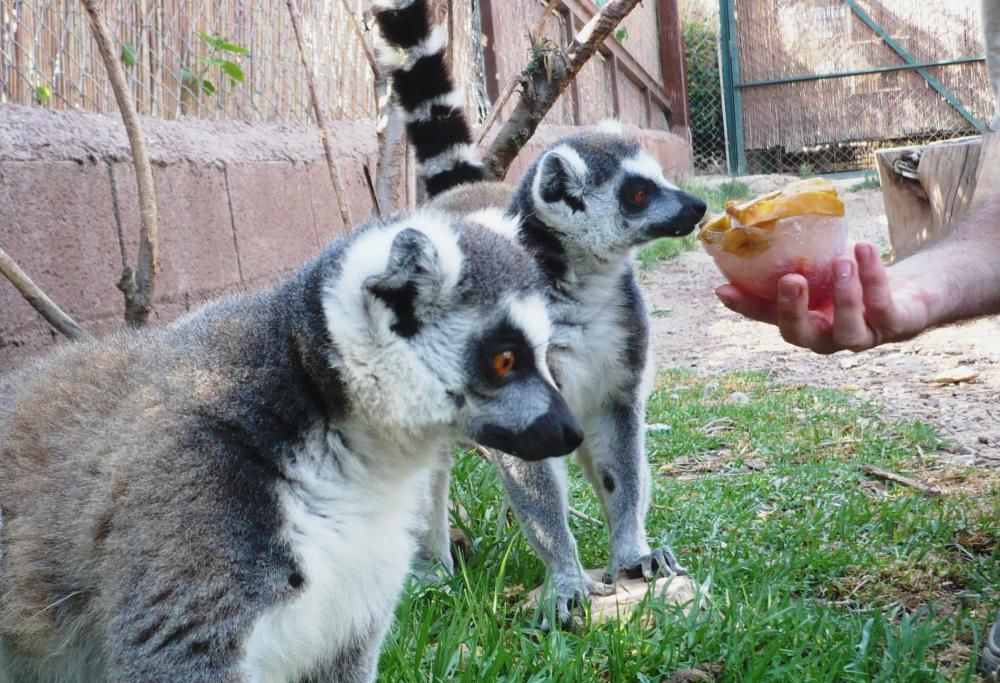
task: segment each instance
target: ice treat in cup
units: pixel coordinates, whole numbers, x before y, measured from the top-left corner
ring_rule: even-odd
[[[773,301],[777,298],[777,283],[785,275],[796,272],[807,279],[809,290],[809,305],[811,309],[822,308],[832,297],[832,261],[847,252],[847,224],[844,218],[844,205],[832,183],[823,179],[808,179],[795,182],[783,189],[741,203],[729,202],[723,213],[704,222],[698,235],[704,247],[730,282],[746,292]]]

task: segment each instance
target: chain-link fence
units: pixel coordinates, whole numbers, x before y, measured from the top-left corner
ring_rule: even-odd
[[[106,0],[105,14],[128,74],[140,113],[167,119],[188,116],[266,121],[304,122],[311,119],[308,94],[285,0]],[[106,113],[117,112],[109,81],[79,0],[4,0],[0,5],[0,101]],[[331,117],[350,120],[375,118],[374,79],[343,2],[304,0],[301,4],[309,56],[317,73],[318,96]],[[347,5],[358,17],[369,3],[365,0],[348,0]]]
[[[709,173],[725,173],[727,168],[726,144],[721,77],[719,69],[719,0],[680,0],[680,11],[684,41],[686,78],[692,144],[696,170]]]
[[[693,138],[698,168],[709,171],[719,170],[725,158],[730,169],[744,173],[826,173],[871,168],[875,152],[880,148],[945,140],[984,132],[992,114],[992,100],[984,63],[979,0],[805,0],[683,0]],[[719,60],[713,70],[710,55],[714,52]]]

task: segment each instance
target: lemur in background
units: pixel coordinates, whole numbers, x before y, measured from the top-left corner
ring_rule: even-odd
[[[669,546],[649,548],[644,519],[649,505],[650,473],[644,449],[644,412],[652,374],[646,306],[633,272],[632,249],[660,237],[689,235],[706,212],[704,202],[667,182],[658,163],[618,129],[605,127],[566,138],[550,147],[531,166],[515,189],[500,183],[483,183],[484,169],[473,145],[460,91],[455,89],[445,59],[445,30],[432,26],[426,0],[375,0],[374,9],[381,36],[380,60],[391,71],[394,97],[402,111],[431,205],[458,214],[492,209],[516,220],[516,230],[506,233],[534,254],[548,284],[548,310],[554,324],[548,359],[551,370],[572,411],[584,427],[585,439],[576,457],[598,494],[610,532],[610,570],[650,578],[659,570],[685,573]],[[568,497],[565,462],[551,460],[529,463],[499,452],[494,459],[510,501],[531,544],[547,566],[560,620],[568,620],[570,605],[604,589],[590,580],[579,563],[576,544],[568,523]],[[450,572],[452,565],[448,541],[448,460],[436,474],[428,529],[420,539],[422,557],[439,559]],[[495,220],[497,230],[509,230],[510,222]]]
[[[471,438],[531,460],[570,452],[581,443],[582,431],[558,393],[544,361],[550,331],[540,276],[533,260],[512,242],[468,220],[427,211],[359,228],[269,291],[231,297],[208,305],[164,329],[119,333],[105,340],[75,343],[12,375],[0,378],[0,682],[143,681],[368,682],[375,678],[379,650],[411,562],[418,509],[425,501],[437,455],[458,438]]]

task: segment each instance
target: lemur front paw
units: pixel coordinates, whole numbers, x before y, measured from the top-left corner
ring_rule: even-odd
[[[654,549],[648,553],[629,558],[619,563],[616,567],[630,579],[643,578],[650,581],[657,576],[670,574],[687,575],[687,569],[679,563],[672,549],[665,545]],[[605,579],[609,578],[606,574]]]
[[[542,630],[549,630],[551,626],[549,616],[555,616],[562,627],[575,627],[584,608],[589,602],[591,596],[605,596],[614,592],[614,586],[592,580],[581,568],[578,572],[557,574],[552,575],[548,586],[543,592],[540,603],[543,607],[541,625]]]

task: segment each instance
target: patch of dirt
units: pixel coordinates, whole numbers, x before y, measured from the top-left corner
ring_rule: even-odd
[[[785,343],[775,327],[751,321],[727,310],[714,295],[715,287],[725,282],[710,257],[699,248],[666,262],[644,275],[643,284],[651,310],[654,357],[658,368],[688,368],[708,374],[739,370],[768,370],[779,382],[841,389],[859,401],[873,401],[883,406],[888,417],[908,421],[917,419],[934,427],[950,445],[941,456],[948,464],[966,466],[1000,466],[1000,317],[983,319],[933,330],[905,343],[883,346],[857,355],[846,351],[826,357]],[[840,188],[851,220],[851,239],[875,243],[884,253],[890,249],[881,194],[877,191],[849,191],[852,182],[841,181]],[[939,372],[965,366],[979,373],[973,382],[942,386],[931,381]],[[746,180],[755,194],[780,187],[793,179],[786,176],[765,176]]]

